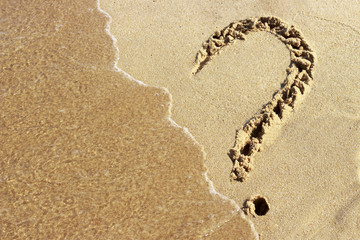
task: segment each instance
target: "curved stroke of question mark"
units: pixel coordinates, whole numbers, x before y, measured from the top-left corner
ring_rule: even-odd
[[[305,93],[309,92],[313,77],[312,71],[314,67],[315,55],[304,38],[301,32],[293,26],[290,26],[276,17],[261,17],[257,18],[250,18],[232,23],[220,31],[216,31],[207,41],[203,43],[203,48],[197,53],[195,63],[192,74],[196,74],[217,54],[219,54],[221,48],[233,43],[235,39],[245,40],[245,35],[251,32],[262,31],[266,31],[275,35],[289,49],[291,61],[289,68],[286,69],[287,75],[279,90],[274,93],[271,101],[264,105],[261,110],[257,113],[244,125],[242,129],[237,130],[235,140],[234,146],[229,150],[228,155],[233,162],[233,167],[231,173],[231,179],[239,181],[244,181],[253,167],[254,157],[257,152],[260,151],[265,137],[271,133],[271,130],[282,125],[286,120],[297,104],[301,102],[304,97]]]

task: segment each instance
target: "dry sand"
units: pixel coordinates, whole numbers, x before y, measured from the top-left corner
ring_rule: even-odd
[[[120,53],[118,66],[135,78],[153,86],[166,87],[173,96],[172,118],[180,125],[188,128],[198,142],[203,145],[207,156],[205,162],[210,178],[219,192],[233,199],[240,205],[252,196],[261,195],[267,198],[272,207],[265,216],[255,218],[248,216],[264,239],[360,239],[360,199],[359,176],[360,140],[360,19],[358,14],[360,6],[358,1],[168,1],[114,1],[102,0],[101,7],[112,16],[111,31],[117,40]],[[253,169],[244,182],[230,182],[230,174],[233,164],[226,153],[234,145],[235,131],[242,128],[264,104],[270,101],[274,92],[279,89],[287,74],[286,70],[291,62],[291,55],[284,43],[268,32],[249,33],[244,41],[238,40],[233,44],[222,49],[195,76],[190,73],[196,67],[195,58],[203,43],[216,31],[225,28],[232,22],[261,16],[274,16],[299,29],[317,57],[312,84],[305,98],[294,110],[275,135],[267,134],[271,139],[264,142],[261,152],[256,154]]]
[[[101,11],[97,2],[88,0],[46,2],[34,1],[5,1],[0,3],[2,16],[0,38],[1,43],[0,96],[0,239],[259,239],[285,239],[360,239],[360,234],[360,34],[359,1],[182,1],[117,1],[101,0]],[[236,40],[230,45],[216,34],[217,46],[227,45],[220,49],[202,45],[211,35],[236,21],[272,15],[301,31],[300,35],[272,27],[269,19],[258,19],[269,23],[269,27],[260,25],[250,31],[245,40]],[[202,69],[195,74],[193,70],[201,65]],[[229,159],[228,153],[230,148],[235,148]],[[207,54],[196,55],[203,48]],[[281,98],[272,95],[278,90]],[[112,19],[109,32],[109,15]],[[245,207],[246,217],[240,207]]]

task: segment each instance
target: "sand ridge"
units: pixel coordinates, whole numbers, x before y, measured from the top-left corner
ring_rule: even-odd
[[[290,51],[291,59],[290,67],[286,69],[287,73],[287,77],[281,85],[281,89],[275,92],[271,101],[264,105],[261,110],[244,125],[242,129],[238,130],[236,134],[234,146],[230,150],[228,154],[234,164],[231,174],[231,179],[239,181],[244,181],[249,173],[253,168],[254,155],[260,150],[265,138],[269,135],[275,134],[273,130],[279,131],[279,126],[285,123],[294,109],[296,105],[300,103],[309,91],[313,78],[313,71],[315,60],[315,54],[308,44],[299,30],[292,26],[275,17],[261,17],[259,18],[250,18],[232,23],[220,31],[216,31],[207,41],[203,43],[203,48],[197,53],[195,63],[192,74],[197,74],[215,55],[219,54],[221,49],[226,46],[233,43],[235,39],[245,40],[245,36],[251,32],[264,31],[272,33],[282,42],[283,42]]]

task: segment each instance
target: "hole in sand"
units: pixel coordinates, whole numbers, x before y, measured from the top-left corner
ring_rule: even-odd
[[[255,199],[253,202],[255,206],[255,211],[256,215],[262,216],[267,214],[266,213],[269,211],[269,206],[266,199],[262,197],[258,197],[260,198]]]
[[[243,210],[245,214],[254,216],[254,217],[258,216],[262,216],[266,215],[270,208],[267,198],[259,195],[246,200],[244,204]]]

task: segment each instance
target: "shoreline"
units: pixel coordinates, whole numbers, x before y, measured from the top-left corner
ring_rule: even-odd
[[[207,169],[203,174],[205,180],[209,186],[209,192],[214,195],[219,197],[226,201],[230,202],[234,206],[235,210],[233,212],[239,212],[240,216],[249,223],[253,232],[252,233],[256,238],[254,239],[259,240],[259,235],[256,231],[253,223],[250,219],[246,219],[245,215],[240,206],[232,199],[222,194],[215,189],[213,183],[210,179],[207,174]],[[144,86],[151,86],[146,84],[139,80],[137,80],[129,75],[129,74],[122,70],[117,66],[119,58],[119,48],[117,45],[117,39],[111,33],[111,25],[112,19],[111,15],[102,9],[101,10],[100,1],[102,0],[97,0],[98,10],[104,14],[104,15],[110,19],[107,22],[106,28],[105,30],[110,37],[113,41],[114,48],[116,53],[116,59],[114,62],[114,68],[116,72],[120,72],[131,80],[136,82]],[[159,88],[166,91],[170,98],[169,110],[168,115],[168,119],[171,125],[175,127],[180,128],[188,137],[194,141],[194,143],[201,147],[205,158],[206,154],[203,148],[200,144],[186,127],[182,127],[177,124],[171,117],[171,111],[173,103],[172,100],[172,96],[169,90],[164,87]],[[230,216],[226,222],[230,221],[233,216]],[[220,228],[222,224],[217,226],[217,228]],[[210,232],[214,232],[211,229]],[[207,236],[208,234],[204,235]]]
[[[0,79],[0,133],[3,140],[0,145],[0,203],[1,239],[31,238],[40,239],[133,239],[300,239],[358,239],[360,216],[360,81],[360,19],[355,17],[360,8],[350,0],[339,1],[259,1],[251,2],[204,0],[195,1],[89,0],[74,1],[61,0],[45,4],[35,0],[26,3],[10,4],[6,1],[0,4],[3,13],[7,16],[0,23],[3,29]],[[246,181],[230,181],[230,171],[236,164],[235,175],[238,180],[246,179],[240,168],[250,171]],[[246,35],[254,26],[259,30],[269,30]],[[235,144],[233,158],[229,159],[228,150]],[[317,71],[311,73],[315,54]],[[314,80],[309,92],[305,85],[310,83],[308,77]],[[277,17],[253,19],[253,16],[273,16]],[[194,66],[202,69],[193,75]]]

